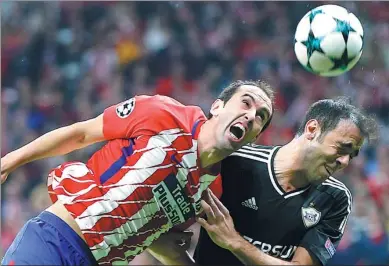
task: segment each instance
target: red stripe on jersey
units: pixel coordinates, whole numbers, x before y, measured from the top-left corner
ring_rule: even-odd
[[[121,204],[116,208],[110,212],[104,214],[107,215],[123,217],[131,217],[141,210],[148,201],[152,200],[153,196],[152,189],[152,185],[156,185],[164,179],[160,176],[166,176],[172,171],[168,168],[166,169],[161,169],[156,172],[144,182],[140,184],[135,184],[131,186],[136,186],[135,190],[130,194],[127,198],[117,202],[119,203],[129,201],[134,201],[134,203],[127,203]],[[87,231],[111,231],[119,227],[129,221],[129,219],[116,218],[108,217],[100,218],[97,223],[90,229]],[[100,239],[87,239],[87,242],[100,243],[103,239],[103,237],[98,237],[98,235],[94,235]],[[135,203],[135,201],[140,201],[139,203]],[[144,185],[151,185],[150,187]],[[68,209],[72,211],[72,208]],[[109,189],[107,189],[107,193]]]
[[[126,158],[126,164],[109,178],[104,184],[100,184],[100,176],[110,168],[122,155],[122,149],[130,144],[129,140],[116,140],[110,141],[89,160],[87,165],[91,171],[84,175],[73,180],[61,172],[65,168],[73,164],[63,164],[55,173],[60,184],[53,183],[54,187],[49,185],[49,190],[54,189],[54,192],[68,202],[65,206],[79,225],[89,247],[93,250],[95,246],[104,243],[118,243],[117,246],[112,246],[108,255],[98,260],[99,263],[110,262],[116,257],[130,260],[136,255],[125,258],[124,252],[130,249],[140,248],[139,252],[152,243],[144,240],[161,230],[163,225],[167,225],[168,219],[163,211],[154,209],[155,213],[150,213],[151,217],[144,217],[150,212],[140,212],[153,198],[152,188],[170,175],[177,175],[179,167],[187,168],[182,172],[189,171],[188,176],[179,178],[186,178],[187,183],[185,187],[186,194],[193,200],[193,196],[199,191],[200,172],[197,168],[197,148],[192,152],[194,142],[191,135],[179,135],[180,131],[176,129],[153,136],[144,135],[134,139],[133,154]],[[122,226],[131,221],[138,212],[142,219],[151,219],[142,226],[138,224],[137,232],[129,233],[122,230],[116,233]],[[74,196],[92,184],[97,186],[79,195]],[[94,183],[80,183],[79,180],[90,180]],[[126,234],[126,240],[121,244],[122,234]],[[136,222],[131,224],[131,228],[135,230]],[[52,199],[56,200],[56,195],[51,195]],[[186,134],[190,128],[181,132]],[[182,162],[184,157],[188,158],[186,162]]]
[[[179,147],[180,147],[181,152],[182,151],[191,149],[193,147],[192,138],[190,135],[184,135],[179,137],[172,142],[172,145]]]

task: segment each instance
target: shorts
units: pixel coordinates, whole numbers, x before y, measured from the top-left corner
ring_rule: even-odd
[[[68,225],[58,217],[50,212],[44,211],[38,216],[28,221],[17,235],[2,260],[1,265],[98,265],[92,254],[89,248],[82,238]]]

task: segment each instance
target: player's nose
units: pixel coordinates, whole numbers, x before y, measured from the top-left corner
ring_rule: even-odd
[[[252,109],[253,110],[248,110],[245,116],[245,118],[250,122],[251,120],[251,122],[255,120],[256,112],[255,108],[254,110]]]
[[[343,155],[345,156],[338,157],[336,161],[337,161],[337,165],[339,169],[342,169],[348,166],[350,162],[350,155]]]
[[[247,125],[250,129],[252,125],[255,120],[255,116],[256,112],[254,111],[248,111],[245,116],[245,120],[246,118],[248,125]]]

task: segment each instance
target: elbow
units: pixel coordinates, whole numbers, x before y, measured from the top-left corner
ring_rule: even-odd
[[[85,125],[84,127],[83,122],[78,122],[76,123],[71,125],[67,127],[67,131],[69,132],[69,137],[72,138],[73,142],[81,145],[86,143],[87,138],[87,134],[85,130]]]
[[[92,119],[76,123],[72,125],[72,129],[74,133],[75,139],[76,142],[84,146],[92,144],[104,140],[103,127],[102,115]]]

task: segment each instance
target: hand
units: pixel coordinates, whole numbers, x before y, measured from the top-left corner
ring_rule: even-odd
[[[163,235],[152,244],[149,249],[155,254],[168,254],[173,257],[180,253],[189,249],[191,243],[191,239],[193,235],[193,232],[188,230],[189,231],[171,231]]]
[[[10,172],[9,168],[7,167],[8,163],[9,163],[7,158],[9,157],[5,156],[1,158],[1,163],[0,161],[1,169],[1,184],[3,184],[7,178]]]
[[[233,246],[235,242],[241,239],[239,233],[235,230],[233,220],[230,215],[228,210],[212,192],[212,191],[208,189],[204,193],[203,201],[202,199],[201,203],[202,207],[207,217],[207,220],[200,218],[196,219],[199,224],[208,232],[208,234],[214,243],[223,248],[230,250]]]
[[[7,178],[9,174],[8,172],[1,170],[1,184],[3,184]]]

